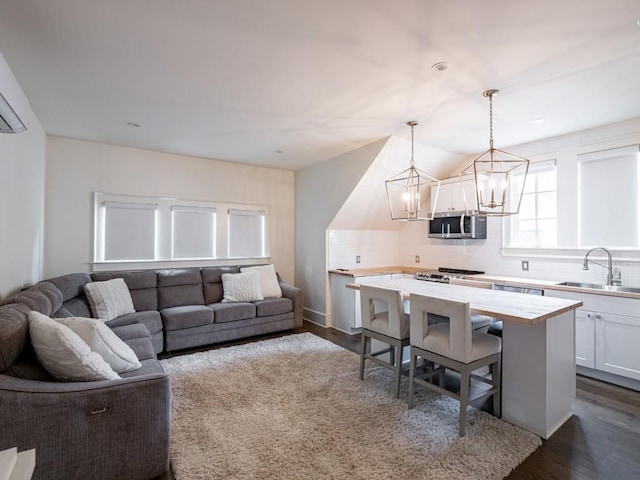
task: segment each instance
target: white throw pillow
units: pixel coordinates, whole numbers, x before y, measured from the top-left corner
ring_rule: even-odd
[[[260,300],[264,298],[261,292],[258,272],[245,272],[247,273],[227,274],[222,274],[222,279],[224,296],[222,302],[250,302]]]
[[[79,317],[69,317],[65,318],[57,319],[58,322],[68,327],[80,337],[90,348],[94,352],[100,354],[116,373],[122,373],[132,371],[142,367],[134,351],[107,326],[102,322],[95,319]]]
[[[86,294],[94,317],[104,321],[108,321],[123,315],[135,312],[131,295],[127,286],[123,278],[117,278],[106,281],[87,283],[84,288]]]
[[[38,359],[44,368],[54,377],[62,380],[75,381],[91,381],[115,379],[121,378],[98,353],[92,352],[89,346],[75,333],[70,329],[45,315],[32,311],[28,314],[31,340]]]
[[[269,297],[282,297],[282,292],[277,277],[275,267],[272,263],[268,265],[248,267],[243,267],[240,269],[242,273],[254,271],[258,272],[259,276],[259,281],[262,295],[266,298]]]

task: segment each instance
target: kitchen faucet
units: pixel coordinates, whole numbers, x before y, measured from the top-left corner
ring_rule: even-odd
[[[612,256],[610,252],[606,248],[600,247],[595,247],[588,251],[585,256],[583,262],[583,270],[589,270],[589,262],[588,258],[589,254],[595,250],[601,250],[606,253],[608,258],[608,262],[606,266],[600,263],[596,262],[592,260],[591,262],[604,268],[607,268],[608,272],[607,277],[607,285],[611,286],[615,284],[616,285],[621,285],[621,280],[619,275],[614,281],[613,275],[612,260]]]

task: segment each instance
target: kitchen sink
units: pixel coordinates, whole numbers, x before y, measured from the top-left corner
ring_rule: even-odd
[[[580,288],[601,290],[617,292],[637,293],[640,294],[640,287],[639,287],[612,285],[597,284],[567,281],[556,284],[562,286],[567,286]]]

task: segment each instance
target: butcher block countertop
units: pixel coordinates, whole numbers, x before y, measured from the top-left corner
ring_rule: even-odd
[[[560,285],[560,281],[538,279],[489,274],[470,275],[467,278],[475,280],[522,287],[546,289],[578,293],[621,297],[635,299],[640,299],[640,294],[632,292],[615,291]],[[436,271],[438,267],[426,267],[392,266],[352,269],[335,269],[329,270],[329,273],[342,275],[357,278],[359,277],[392,274],[407,274],[414,275],[420,271]]]
[[[435,268],[421,267],[421,268],[402,266],[384,266],[382,267],[363,268],[351,269],[335,269],[329,270],[329,273],[339,274],[347,276],[356,277],[392,274],[409,274],[414,275],[420,271],[438,270]]]
[[[507,321],[530,325],[539,323],[561,314],[580,307],[584,304],[579,301],[550,297],[531,295],[524,296],[520,293],[481,289],[472,287],[453,285],[410,279],[395,279],[381,278],[379,279],[369,279],[361,283],[349,283],[347,287],[357,289],[362,285],[369,285],[398,290],[402,291],[404,297],[408,299],[410,293],[436,297],[455,301],[468,302],[473,313],[478,313],[502,319]]]

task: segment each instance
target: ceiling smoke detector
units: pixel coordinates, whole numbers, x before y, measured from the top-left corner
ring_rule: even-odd
[[[437,62],[431,66],[431,69],[437,72],[441,72],[446,70],[449,68],[449,64],[446,62]]]

